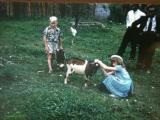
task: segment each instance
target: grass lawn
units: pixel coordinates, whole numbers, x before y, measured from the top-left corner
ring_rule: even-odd
[[[44,52],[44,45],[42,39],[42,31],[48,24],[48,20],[41,19],[43,20],[1,20],[0,23],[0,120],[54,120],[58,119],[63,120],[63,119],[67,120],[76,119],[87,120],[91,119],[100,120],[108,119],[113,120],[160,120],[160,93],[159,95],[160,87],[160,50],[157,49],[153,62],[150,75],[141,70],[135,69],[136,61],[133,61],[126,66],[134,82],[134,95],[128,99],[117,99],[111,98],[108,94],[100,92],[96,87],[92,85],[87,88],[83,88],[84,80],[83,76],[77,75],[70,76],[70,81],[68,85],[64,85],[65,72],[54,67],[54,72],[51,74],[48,73],[46,54]],[[105,62],[107,64],[109,64],[109,57],[111,54],[115,54],[121,42],[126,27],[122,24],[110,22],[103,22],[106,26],[105,30],[97,26],[83,27],[79,27],[77,37],[73,46],[71,46],[72,35],[69,30],[70,26],[67,20],[60,20],[59,22],[61,30],[63,31],[64,49],[66,58],[76,57],[91,60],[98,58]],[[92,83],[99,84],[104,78],[101,72],[99,71],[92,79]],[[129,53],[129,48],[128,48],[124,57],[125,62],[127,60]]]

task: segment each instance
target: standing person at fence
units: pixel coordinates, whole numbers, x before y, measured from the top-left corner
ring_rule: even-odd
[[[58,23],[57,17],[53,16],[52,16],[49,18],[50,24],[48,27],[47,26],[43,32],[43,39],[45,47],[45,52],[47,53],[49,73],[51,73],[53,70],[52,65],[52,61],[55,57],[57,48],[58,49],[62,49],[63,48],[62,45],[61,32],[59,28],[57,27]]]
[[[151,50],[147,55],[146,52],[151,45],[157,41],[159,41],[160,39],[160,16],[158,16],[156,10],[156,6],[152,5],[149,5],[147,8],[147,15],[142,17],[133,23],[132,26],[134,28],[138,25],[140,25],[141,33],[139,33],[140,39],[140,43],[138,59],[137,67],[141,67],[147,70],[148,73],[150,73],[149,68],[151,65],[152,58],[155,52],[155,49]]]
[[[128,44],[129,43],[131,43],[131,47],[130,58],[128,59],[133,59],[135,58],[136,50],[136,46],[138,39],[138,35],[139,31],[138,27],[139,27],[138,25],[136,29],[135,27],[134,29],[131,27],[133,22],[137,20],[142,16],[143,16],[147,15],[139,9],[139,5],[136,4],[131,6],[131,9],[132,10],[128,11],[126,19],[126,26],[127,28],[122,41],[120,46],[117,52],[118,55],[123,56],[123,55]]]
[[[133,84],[132,79],[131,79],[129,74],[125,68],[124,61],[123,63],[123,58],[121,56],[117,55],[112,55],[110,59],[111,61],[111,66],[108,66],[101,61],[97,59],[94,61],[100,64],[101,69],[106,77],[102,82],[99,87],[99,89],[111,93],[111,96],[114,97],[118,97],[122,98],[127,97],[133,93]]]

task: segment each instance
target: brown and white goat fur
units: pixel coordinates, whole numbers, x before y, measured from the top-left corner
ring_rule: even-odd
[[[64,80],[64,84],[67,84],[69,75],[73,74],[74,73],[80,74],[84,75],[86,81],[85,83],[85,87],[87,86],[87,82],[89,79],[89,77],[92,77],[97,71],[99,67],[99,64],[93,61],[84,60],[76,58],[73,58],[69,60],[66,60],[66,64],[67,68],[66,78]]]

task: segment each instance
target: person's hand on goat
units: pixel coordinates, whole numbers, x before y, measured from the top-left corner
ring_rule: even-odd
[[[100,59],[95,59],[94,62],[99,63],[103,61],[98,60]]]

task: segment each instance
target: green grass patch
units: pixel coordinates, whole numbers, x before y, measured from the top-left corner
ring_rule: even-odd
[[[108,119],[113,120],[159,120],[160,116],[160,101],[159,103],[160,77],[160,52],[158,48],[154,57],[152,68],[151,67],[152,73],[148,74],[143,71],[135,69],[136,60],[127,65],[127,68],[133,79],[135,88],[134,91],[134,95],[128,99],[113,99],[106,93],[100,92],[96,87],[92,85],[88,88],[84,88],[84,80],[83,76],[77,75],[73,75],[70,77],[70,81],[68,85],[64,85],[65,70],[62,71],[56,68],[56,64],[54,61],[54,71],[52,74],[48,74],[47,57],[44,51],[44,45],[42,39],[42,32],[45,27],[48,26],[48,20],[43,19],[41,20],[4,20],[0,22],[0,64],[0,119],[5,120],[43,120],[80,119],[87,120],[91,119],[100,120]],[[64,49],[66,58],[77,57],[90,60],[97,58],[101,59],[107,64],[109,64],[109,55],[116,53],[125,31],[125,25],[117,23],[104,22],[106,29],[97,26],[83,27],[79,27],[77,37],[72,47],[70,42],[73,38],[69,30],[71,25],[68,22],[69,19],[59,21],[62,32],[63,30]],[[92,78],[91,82],[98,85],[104,78],[99,70],[98,73]],[[125,54],[124,60],[127,61],[129,53],[129,48],[127,48],[127,52]]]

